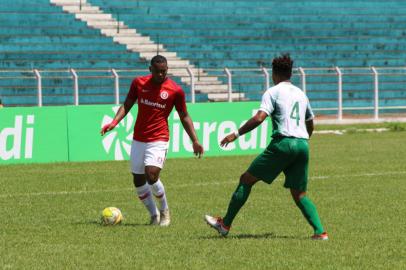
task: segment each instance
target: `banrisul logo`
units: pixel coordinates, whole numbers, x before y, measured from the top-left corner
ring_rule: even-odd
[[[34,130],[33,126],[35,120],[34,115],[28,115],[26,116],[18,115],[14,117],[14,122],[13,126],[7,127],[0,129],[0,160],[7,160],[14,159],[16,160],[24,158],[27,159],[32,159],[33,148]]]
[[[123,160],[129,157],[131,149],[132,137],[132,131],[134,120],[133,116],[129,112],[126,117],[120,121],[120,123],[111,131],[104,135],[102,142],[104,148],[107,154],[110,154],[114,153],[114,160]],[[113,114],[111,115],[104,115],[101,125],[103,127],[104,125],[109,123],[113,120],[114,116],[120,107],[118,106],[112,108]]]

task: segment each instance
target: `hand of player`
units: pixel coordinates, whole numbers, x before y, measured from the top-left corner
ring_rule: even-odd
[[[237,135],[236,137],[235,133],[232,133],[226,136],[226,137],[222,139],[220,143],[221,147],[227,147],[229,143],[230,143],[236,140],[237,139]]]
[[[204,153],[204,149],[203,148],[198,141],[194,141],[196,142],[193,142],[193,150],[195,155],[199,158],[201,158],[202,157]]]
[[[103,126],[100,132],[102,136],[107,132],[110,131],[115,128],[115,126],[119,123],[115,120],[112,121],[112,122]]]

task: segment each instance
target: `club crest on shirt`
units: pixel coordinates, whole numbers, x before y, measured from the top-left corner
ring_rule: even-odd
[[[167,99],[169,95],[167,91],[163,91],[160,93],[160,97],[165,100],[166,99]]]

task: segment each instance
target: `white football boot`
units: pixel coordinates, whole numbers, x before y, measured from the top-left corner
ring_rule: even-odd
[[[157,210],[157,215],[151,216],[149,225],[159,225],[160,223],[160,215],[158,209]]]
[[[221,217],[214,217],[207,215],[206,214],[204,218],[206,222],[206,223],[213,228],[218,231],[219,234],[225,237],[229,233],[230,227],[224,225],[223,220]]]
[[[169,209],[165,209],[165,210],[160,211],[160,221],[159,225],[162,226],[169,226],[170,224],[170,216]]]

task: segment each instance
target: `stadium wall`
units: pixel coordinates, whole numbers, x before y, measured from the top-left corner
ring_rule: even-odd
[[[73,106],[26,108],[5,108],[0,110],[0,164],[64,162],[71,161],[89,161],[128,160],[131,146],[133,129],[137,113],[136,106],[120,123],[115,129],[104,136],[100,136],[101,127],[112,120],[119,106],[107,105],[84,105],[80,106]],[[269,142],[271,133],[271,123],[267,120],[258,128],[252,132],[239,138],[239,140],[225,148],[220,148],[218,141],[241,125],[258,109],[258,102],[242,102],[238,103],[216,103],[188,104],[188,109],[194,121],[194,125],[200,141],[204,147],[206,156],[242,155],[257,153],[266,147]],[[183,128],[176,112],[170,115],[168,124],[171,138],[169,145],[168,158],[193,157],[193,152],[191,142]]]

